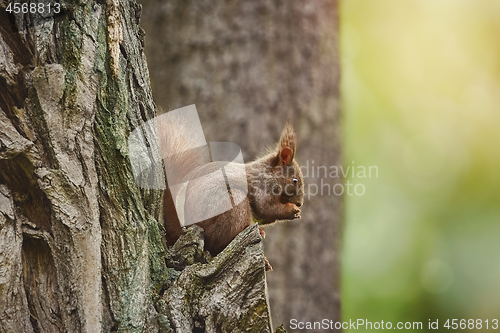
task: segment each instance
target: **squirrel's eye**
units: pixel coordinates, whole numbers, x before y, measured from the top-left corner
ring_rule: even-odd
[[[298,182],[298,179],[297,178],[293,178],[294,185],[295,184],[299,183]]]

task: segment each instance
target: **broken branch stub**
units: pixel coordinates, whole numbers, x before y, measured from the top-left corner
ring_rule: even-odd
[[[172,248],[171,258],[166,261],[168,265],[177,269],[185,267],[174,282],[164,293],[157,304],[161,332],[272,332],[268,299],[262,240],[256,224],[248,227],[237,236],[221,253],[211,260],[208,253],[203,251],[203,230],[198,226],[194,225],[187,229]]]

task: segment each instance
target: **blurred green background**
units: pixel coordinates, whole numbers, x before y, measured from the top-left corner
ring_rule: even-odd
[[[425,332],[429,320],[440,319],[441,329],[445,319],[500,319],[500,1],[422,0],[344,0],[340,2],[342,87],[345,140],[345,165],[378,166],[378,178],[365,179],[352,177],[352,183],[364,183],[367,192],[362,196],[346,196],[346,222],[344,227],[342,293],[344,320],[361,318],[373,321],[423,321]]]

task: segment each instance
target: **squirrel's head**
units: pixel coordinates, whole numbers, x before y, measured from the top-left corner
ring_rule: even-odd
[[[280,199],[282,203],[293,203],[299,207],[302,206],[304,198],[304,185],[302,172],[299,165],[295,159],[297,144],[296,136],[293,128],[288,122],[282,132],[276,148],[274,157],[275,163],[275,171],[281,190],[281,195]]]

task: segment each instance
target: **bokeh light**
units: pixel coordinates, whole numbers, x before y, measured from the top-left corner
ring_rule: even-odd
[[[428,320],[440,319],[440,326],[447,319],[500,319],[500,40],[500,1],[422,0],[345,0],[340,2],[342,90],[345,137],[345,165],[378,166],[380,176],[357,180],[366,186],[365,195],[346,197],[346,220],[344,230],[342,268],[343,320],[360,318],[376,321],[423,321],[425,332]]]

